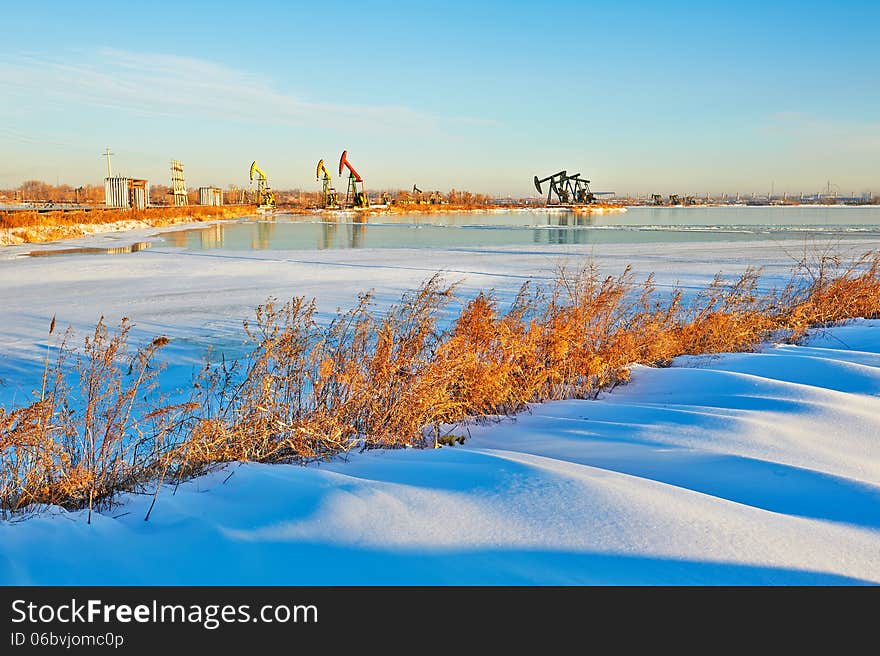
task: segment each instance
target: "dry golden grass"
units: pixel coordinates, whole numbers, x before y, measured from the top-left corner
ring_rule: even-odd
[[[833,256],[798,263],[789,283],[782,290],[758,293],[759,271],[750,269],[730,283],[718,278],[686,304],[681,290],[658,294],[651,278],[639,282],[629,268],[618,276],[602,276],[592,265],[576,272],[560,270],[552,284],[540,288],[526,283],[505,312],[492,294],[482,293],[465,302],[446,329],[439,326],[458,297],[437,275],[382,314],[374,311],[370,294],[325,326],[317,321],[314,301],[298,297],[282,303],[270,299],[243,326],[251,348],[241,359],[206,364],[194,382],[190,400],[173,406],[164,402],[157,389],[160,370],[153,363],[154,356],[169,340],[163,336],[137,351],[128,348],[129,324],[126,320],[112,334],[101,321],[80,350],[72,347],[67,334],[58,342],[53,363],[48,350],[42,386],[31,404],[0,412],[0,509],[5,513],[40,503],[91,509],[97,504],[110,504],[118,491],[151,489],[154,494],[169,476],[179,481],[218,463],[233,461],[300,462],[331,457],[355,448],[422,446],[451,442],[440,429],[474,419],[516,412],[532,402],[569,398],[588,398],[627,380],[633,363],[664,367],[677,355],[749,350],[768,338],[798,340],[808,328],[855,317],[880,317],[880,255],[873,252],[845,265]]]
[[[187,222],[195,222],[244,216],[256,213],[256,206],[250,205],[220,206],[153,207],[141,210],[96,209],[88,211],[58,211],[48,212],[14,211],[0,212],[0,229],[5,229],[14,241],[29,243],[42,242],[80,236],[118,225],[126,229],[135,223],[158,227]]]
[[[162,405],[159,399],[153,398],[160,369],[151,364],[155,353],[169,342],[167,338],[159,337],[143,348],[131,352],[127,344],[131,325],[126,318],[112,334],[101,319],[80,350],[69,348],[69,333],[59,341],[55,363],[51,364],[47,353],[41,388],[33,404],[8,411],[0,409],[0,508],[13,511],[32,504],[50,503],[69,508],[87,507],[91,513],[94,504],[153,476],[166,446],[165,440],[175,427],[172,420],[187,406]],[[54,318],[49,333],[54,333]],[[77,383],[71,388],[70,378]]]

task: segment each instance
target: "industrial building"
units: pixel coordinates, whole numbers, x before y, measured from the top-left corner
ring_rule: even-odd
[[[221,189],[217,187],[199,187],[199,205],[218,206],[223,205],[223,193]]]
[[[147,180],[124,177],[106,177],[105,182],[105,206],[109,208],[132,209],[144,209],[148,206],[149,194],[149,184]]]

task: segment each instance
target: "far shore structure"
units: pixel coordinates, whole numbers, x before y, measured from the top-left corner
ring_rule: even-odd
[[[107,208],[126,209],[144,209],[148,206],[149,184],[147,180],[129,178],[125,177],[107,177],[105,181],[105,204]]]
[[[223,190],[217,187],[199,187],[199,204],[209,206],[220,206],[224,205]]]
[[[579,173],[569,174],[567,169],[543,177],[533,176],[534,193],[518,197],[484,194],[452,189],[445,193],[438,190],[424,191],[417,185],[366,190],[363,176],[352,166],[345,149],[340,157],[338,173],[346,188],[344,197],[337,190],[330,171],[320,158],[316,170],[317,189],[272,189],[265,171],[252,160],[248,174],[249,189],[228,185],[227,190],[212,184],[187,190],[183,161],[171,159],[170,186],[157,185],[152,196],[149,180],[126,175],[114,174],[111,163],[112,152],[108,146],[102,156],[106,158],[107,171],[100,200],[93,185],[75,186],[57,184],[53,186],[39,180],[27,180],[16,189],[0,190],[0,212],[34,211],[43,212],[92,209],[141,210],[152,207],[184,207],[196,204],[206,206],[257,204],[259,212],[292,209],[342,210],[373,210],[393,207],[418,213],[444,211],[444,206],[460,210],[494,207],[545,207],[578,212],[606,211],[613,208],[636,206],[667,208],[695,206],[739,206],[868,205],[880,203],[880,198],[868,190],[842,194],[840,186],[828,179],[820,191],[809,193],[776,193],[772,184],[768,193],[671,193],[621,194],[611,191],[593,191],[589,181]]]

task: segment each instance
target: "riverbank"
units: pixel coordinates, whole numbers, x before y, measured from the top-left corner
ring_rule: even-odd
[[[164,227],[178,224],[237,218],[255,214],[258,209],[253,205],[222,206],[153,207],[141,210],[99,209],[84,211],[31,212],[25,211],[0,213],[0,246],[4,246],[28,243],[38,243],[78,238],[98,233],[127,231],[153,227]]]
[[[0,212],[0,246],[43,243],[84,237],[101,233],[119,233],[154,227],[167,227],[181,224],[240,218],[257,214],[259,210],[254,204],[216,207],[188,206],[180,208],[153,207],[142,210],[115,210],[97,209],[86,211],[64,211],[42,212],[32,211]],[[549,207],[446,204],[440,205],[411,204],[407,205],[379,205],[366,208],[312,209],[280,206],[275,212],[267,212],[263,218],[270,219],[281,214],[323,216],[355,215],[359,216],[386,215],[489,213],[524,211],[570,212],[580,214],[622,213],[628,210],[621,206],[600,205],[569,207]]]

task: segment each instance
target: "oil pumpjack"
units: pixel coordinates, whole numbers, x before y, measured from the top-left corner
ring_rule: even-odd
[[[547,204],[565,204],[569,202],[568,186],[564,183],[567,179],[567,172],[564,170],[539,180],[537,174],[534,178],[535,187],[539,194],[543,194],[541,186],[544,182],[549,182],[549,186],[547,198]],[[552,200],[555,193],[557,201]]]
[[[324,159],[320,159],[317,165],[316,174],[316,179],[322,182],[322,207],[326,209],[333,209],[339,207],[338,198],[338,193],[331,184],[331,176],[324,163]]]
[[[275,209],[276,205],[275,197],[268,184],[268,178],[264,171],[257,166],[257,162],[253,161],[250,168],[250,180],[252,184],[256,173],[258,186],[257,191],[260,209]]]
[[[339,175],[342,175],[344,167],[349,169],[349,177],[345,201],[345,205],[360,208],[368,207],[369,203],[364,188],[364,180],[351,164],[347,158],[347,150],[344,150],[341,156],[339,164]],[[358,190],[358,183],[360,183],[360,190]]]
[[[581,173],[577,173],[568,178],[569,190],[575,204],[590,204],[594,203],[596,199],[596,195],[590,190],[589,185],[590,181],[585,179],[580,178]]]
[[[615,192],[592,192],[589,186],[590,181],[581,177],[580,172],[569,176],[565,170],[559,172],[541,179],[534,175],[534,184],[539,194],[543,194],[542,184],[549,183],[547,198],[547,205],[552,206],[587,205],[595,203],[598,195],[613,195]]]

